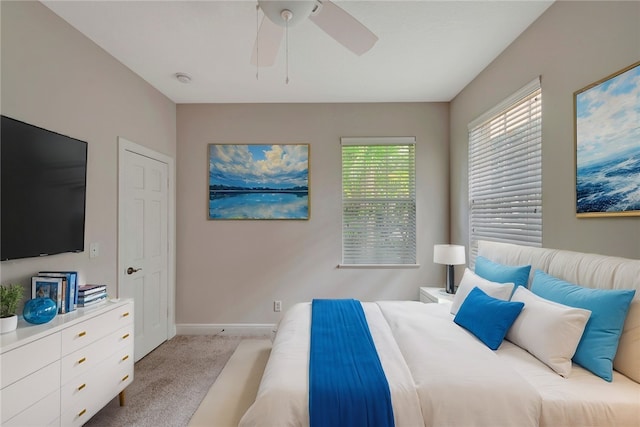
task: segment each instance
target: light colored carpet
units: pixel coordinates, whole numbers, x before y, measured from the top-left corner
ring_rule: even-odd
[[[181,427],[187,426],[194,413],[242,339],[241,337],[218,336],[203,336],[177,336],[164,343],[135,364],[134,381],[126,390],[126,406],[120,408],[117,397],[87,422],[84,426],[91,427],[158,427],[162,426]]]

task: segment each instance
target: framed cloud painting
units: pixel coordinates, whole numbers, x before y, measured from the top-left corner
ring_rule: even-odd
[[[578,217],[623,216],[640,216],[640,61],[574,93],[576,164],[576,213]]]
[[[308,220],[310,215],[309,196],[309,144],[209,144],[208,149],[209,180],[208,185],[208,218],[215,220],[257,219],[274,220]]]

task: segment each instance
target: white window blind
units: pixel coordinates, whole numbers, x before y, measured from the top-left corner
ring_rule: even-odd
[[[540,78],[536,79],[491,110],[469,124],[469,139],[470,257],[472,266],[477,254],[477,240],[488,240],[534,246],[542,246],[541,124],[542,126]]]
[[[387,265],[416,264],[416,213],[415,190],[415,137],[397,137],[395,138],[342,138],[342,186],[343,226],[343,265]]]

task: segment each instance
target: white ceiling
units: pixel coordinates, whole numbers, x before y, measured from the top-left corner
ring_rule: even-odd
[[[517,1],[431,1],[334,1],[376,34],[380,39],[370,51],[359,57],[336,42],[309,20],[300,23],[289,31],[289,83],[285,84],[285,53],[282,45],[275,66],[261,68],[256,80],[256,67],[249,63],[256,35],[256,1],[105,1],[43,1],[45,5],[173,101],[179,103],[348,102],[428,102],[449,101],[456,95],[552,4],[553,0]],[[179,83],[174,77],[177,72],[186,72],[193,78],[190,84]]]

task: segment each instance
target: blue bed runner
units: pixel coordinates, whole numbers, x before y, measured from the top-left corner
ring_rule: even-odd
[[[310,347],[309,376],[309,401],[310,427],[363,427],[367,426],[386,427],[395,426],[389,386],[370,333],[362,306],[358,300],[347,300],[313,300]]]

